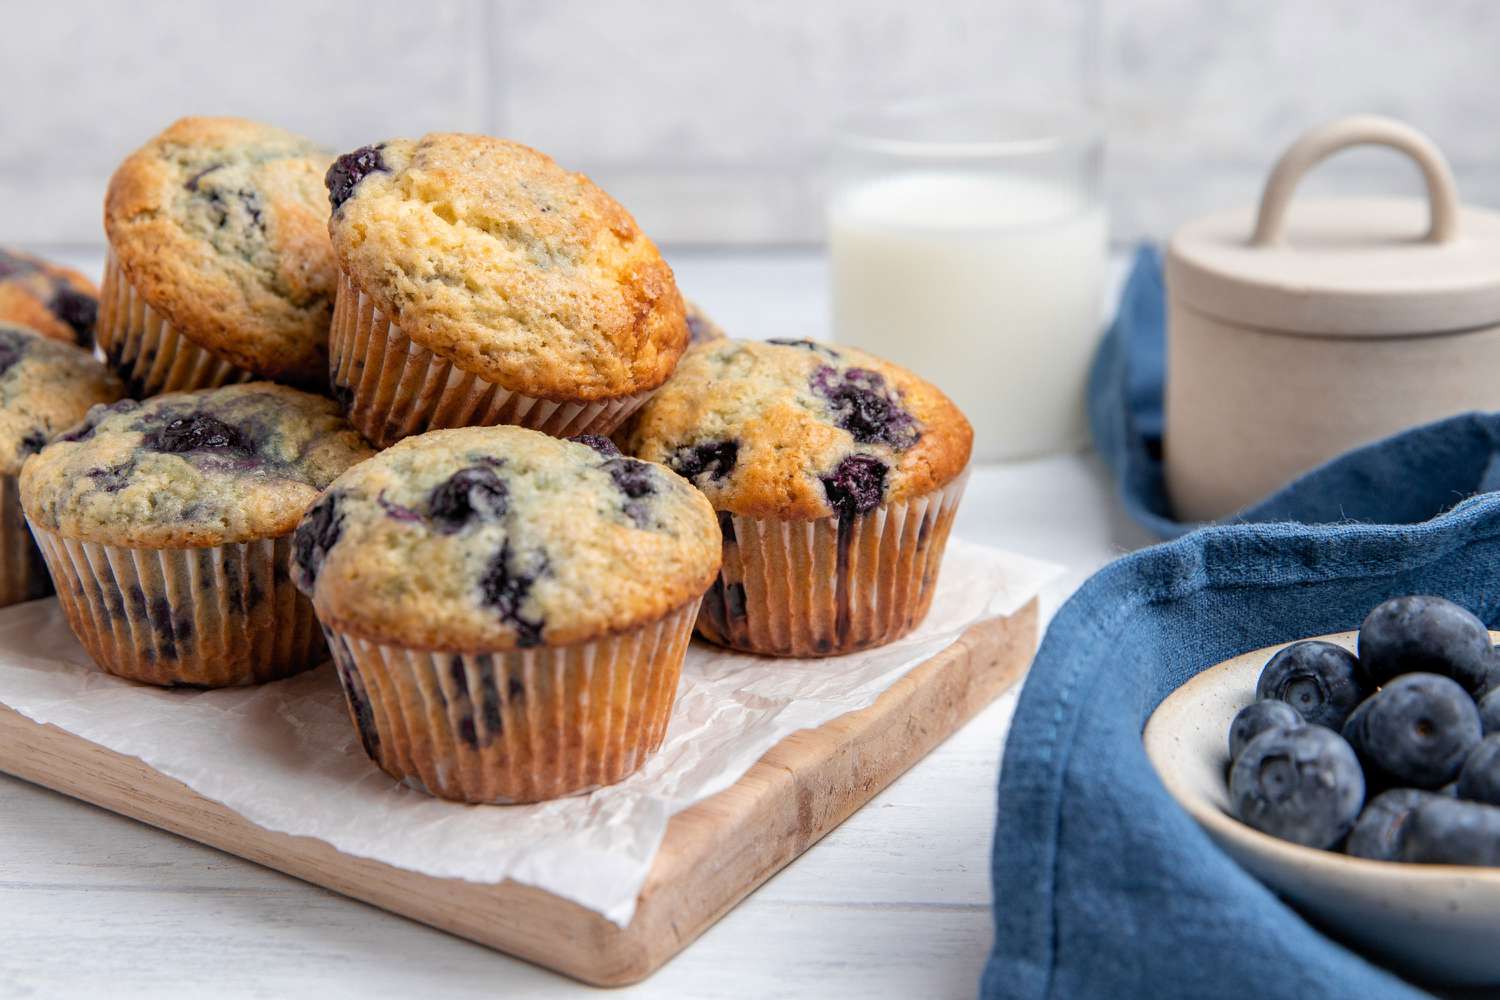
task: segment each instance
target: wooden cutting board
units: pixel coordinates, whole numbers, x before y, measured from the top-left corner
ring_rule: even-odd
[[[140,762],[0,706],[0,770],[596,985],[619,987],[646,978],[775,873],[853,813],[1023,675],[1037,643],[1037,606],[1035,600],[1013,616],[975,625],[949,647],[901,679],[868,708],[794,734],[773,747],[735,785],[672,818],[629,925],[622,928],[592,911],[532,887],[510,882],[492,885],[437,878],[342,854],[323,841],[268,831]]]

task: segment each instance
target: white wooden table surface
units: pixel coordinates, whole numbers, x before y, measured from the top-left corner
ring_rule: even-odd
[[[575,982],[263,868],[11,778],[0,775],[0,997],[386,997],[429,996],[580,997],[597,992]],[[1014,702],[1013,693],[994,705],[722,920],[650,980],[614,995],[705,999],[785,997],[934,998],[973,996],[991,936],[988,870],[999,755]],[[1147,540],[1123,516],[1094,457],[1070,455],[975,471],[955,529],[959,536],[1063,563],[1069,574],[1049,596],[1049,606],[1106,560]],[[825,270],[812,254],[671,254],[682,287],[736,336],[826,336]],[[73,261],[97,274],[98,254],[72,254]]]

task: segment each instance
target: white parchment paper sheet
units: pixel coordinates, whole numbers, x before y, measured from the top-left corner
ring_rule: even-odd
[[[288,680],[258,687],[210,691],[161,690],[122,681],[94,668],[66,625],[55,598],[0,610],[0,702],[26,716],[140,760],[267,829],[322,839],[344,852],[427,874],[490,883],[513,879],[577,902],[623,926],[628,923],[670,816],[734,784],[769,748],[791,733],[867,706],[908,671],[950,644],[971,624],[1017,611],[1059,572],[1053,565],[954,540],[949,545],[930,615],[911,636],[875,651],[822,660],[781,660],[738,655],[698,642],[691,644],[665,744],[640,772],[620,784],[583,796],[530,806],[468,806],[436,800],[391,781],[368,760],[357,741],[334,672],[326,666]]]

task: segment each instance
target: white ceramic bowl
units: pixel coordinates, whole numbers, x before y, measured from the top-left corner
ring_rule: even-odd
[[[1404,864],[1366,860],[1304,847],[1263,834],[1233,818],[1229,811],[1227,733],[1235,713],[1252,701],[1260,670],[1279,646],[1248,653],[1201,673],[1173,693],[1154,711],[1143,733],[1146,753],[1169,792],[1223,849],[1252,874],[1327,930],[1380,962],[1429,981],[1465,985],[1500,984],[1500,868]],[[1355,632],[1321,637],[1353,649]]]

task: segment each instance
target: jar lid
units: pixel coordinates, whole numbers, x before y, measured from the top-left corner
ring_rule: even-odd
[[[1184,225],[1174,235],[1168,249],[1167,278],[1169,293],[1194,309],[1235,324],[1307,335],[1380,337],[1456,331],[1500,323],[1500,213],[1460,205],[1450,169],[1440,151],[1424,135],[1399,122],[1374,116],[1358,116],[1337,121],[1303,135],[1280,159],[1267,182],[1259,207],[1216,213]],[[1294,187],[1306,171],[1336,151],[1358,144],[1388,145],[1411,156],[1424,173],[1428,199],[1358,198],[1300,201],[1288,208]]]

